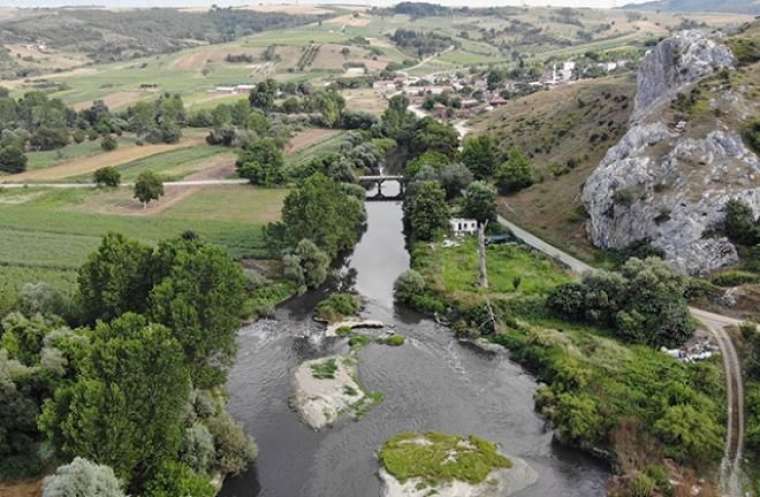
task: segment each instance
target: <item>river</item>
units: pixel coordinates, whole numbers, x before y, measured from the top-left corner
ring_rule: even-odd
[[[375,497],[380,494],[375,453],[385,440],[401,431],[438,431],[461,434],[475,434],[499,442],[504,452],[525,458],[541,475],[537,483],[516,495],[520,497],[602,497],[609,470],[584,455],[555,444],[542,419],[533,411],[533,395],[537,387],[535,379],[505,357],[486,354],[458,343],[449,330],[411,312],[393,308],[392,287],[397,276],[408,268],[409,260],[401,230],[401,205],[393,202],[367,202],[368,226],[348,265],[356,271],[355,287],[368,302],[362,316],[384,322],[408,338],[401,348],[370,344],[360,352],[359,377],[366,389],[384,392],[385,400],[358,422],[347,420],[318,433],[303,425],[288,404],[291,371],[303,360],[348,350],[344,339],[322,339],[323,327],[311,321],[309,312],[317,298],[309,295],[292,301],[279,309],[274,320],[261,320],[239,331],[239,354],[229,377],[230,411],[256,439],[260,454],[254,469],[226,480],[221,497]]]

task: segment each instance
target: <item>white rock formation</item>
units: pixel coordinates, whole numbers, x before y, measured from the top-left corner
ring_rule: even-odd
[[[402,483],[384,469],[380,469],[379,474],[382,484],[381,497],[425,497],[432,495],[439,497],[507,497],[531,485],[537,481],[539,475],[522,459],[509,456],[512,466],[508,469],[500,469],[492,471],[484,482],[477,484],[471,484],[467,482],[453,480],[449,482],[442,483],[434,488],[435,493],[431,495],[431,487],[425,484],[421,478],[411,478]]]
[[[356,363],[354,357],[337,355],[308,361],[301,364],[296,370],[293,377],[293,404],[305,423],[314,429],[318,430],[332,424],[342,415],[351,413],[354,407],[365,400],[366,394],[356,380]],[[332,378],[316,378],[312,367],[324,364],[330,361],[335,361],[337,368]]]
[[[731,199],[742,199],[752,207],[756,215],[760,215],[760,159],[745,146],[739,132],[715,117],[710,125],[690,130],[689,123],[673,125],[664,121],[670,102],[678,92],[689,90],[693,83],[719,69],[733,66],[734,59],[729,49],[695,31],[687,31],[665,40],[646,56],[639,69],[636,107],[629,130],[616,146],[611,148],[584,185],[582,199],[590,218],[586,227],[594,244],[604,248],[624,248],[637,241],[647,240],[665,252],[666,257],[677,270],[690,274],[706,273],[738,261],[736,249],[725,237],[713,236],[710,232],[722,222],[725,203]],[[739,95],[711,100],[711,106],[731,115],[744,115],[749,104]]]

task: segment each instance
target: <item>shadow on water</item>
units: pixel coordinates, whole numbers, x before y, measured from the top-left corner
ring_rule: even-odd
[[[386,439],[401,431],[440,431],[465,434],[473,433],[497,441],[505,452],[525,458],[539,473],[539,482],[519,493],[520,497],[591,497],[603,495],[608,470],[583,454],[554,444],[543,420],[533,411],[533,396],[537,386],[533,378],[503,354],[489,354],[460,345],[449,330],[413,312],[393,307],[392,288],[396,277],[410,266],[401,231],[401,208],[398,202],[367,203],[369,227],[350,259],[349,267],[356,270],[355,287],[368,301],[362,316],[379,320],[407,337],[406,345],[396,348],[372,344],[360,351],[359,380],[368,389],[383,392],[386,399],[359,422],[348,420],[317,433],[302,424],[288,403],[292,370],[304,360],[347,351],[346,339],[322,337],[323,326],[311,320],[311,310],[325,293],[312,293],[293,299],[278,310],[274,320],[263,320],[239,330],[239,352],[228,382],[231,412],[256,439],[260,453],[255,469],[226,480],[221,497],[375,497],[379,495],[376,452]]]

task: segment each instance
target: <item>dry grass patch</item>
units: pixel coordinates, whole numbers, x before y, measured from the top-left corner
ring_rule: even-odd
[[[293,136],[285,147],[285,151],[286,155],[291,155],[299,151],[326,140],[342,132],[341,130],[318,128],[310,128],[302,131]]]
[[[342,94],[346,100],[348,108],[355,111],[362,111],[377,115],[383,114],[387,107],[387,101],[370,88],[356,89],[344,90]]]
[[[42,497],[42,479],[39,480],[26,480],[14,482],[0,482],[0,496],[5,497]]]

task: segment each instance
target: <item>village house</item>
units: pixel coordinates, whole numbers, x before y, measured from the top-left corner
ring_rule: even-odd
[[[478,228],[478,223],[475,219],[461,218],[451,218],[449,222],[450,224],[451,230],[454,235],[462,235],[473,234],[477,232]]]

